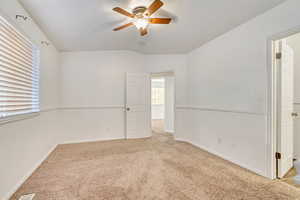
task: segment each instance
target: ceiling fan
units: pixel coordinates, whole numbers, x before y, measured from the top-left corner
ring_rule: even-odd
[[[138,30],[140,31],[140,35],[143,36],[147,34],[148,32],[147,28],[149,24],[168,24],[170,23],[172,19],[170,18],[151,18],[149,17],[157,11],[157,10],[163,6],[163,2],[159,0],[155,0],[148,8],[144,6],[139,6],[134,8],[131,13],[119,7],[112,8],[114,9],[112,10],[128,17],[133,19],[133,21],[129,23],[123,25],[112,30],[117,31],[118,31],[128,27],[131,26],[135,25]]]

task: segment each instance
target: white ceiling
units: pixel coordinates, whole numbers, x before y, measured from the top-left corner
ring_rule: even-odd
[[[110,50],[131,50],[146,53],[185,53],[224,33],[275,6],[286,0],[161,0],[166,4],[158,11],[156,16],[167,17],[169,16],[175,18],[174,23],[167,25],[150,25],[149,34],[145,37],[141,37],[134,26],[118,32],[113,32],[112,29],[117,26],[126,22],[126,17],[112,11],[112,8],[118,6],[126,9],[130,11],[134,6],[141,5],[148,5],[154,0],[19,0],[22,4],[48,36],[59,50],[64,51]]]

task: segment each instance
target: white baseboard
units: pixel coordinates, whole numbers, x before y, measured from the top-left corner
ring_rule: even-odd
[[[172,133],[173,135],[174,131],[175,130],[165,130],[165,132],[170,133]]]
[[[269,179],[270,179],[266,174],[265,172],[255,168],[249,166],[237,160],[233,159],[218,152],[201,145],[199,145],[195,143],[185,139],[176,138],[177,141],[180,141],[187,142],[195,146],[208,152],[217,156],[234,164],[239,165],[239,166],[257,174],[265,177]]]
[[[51,148],[45,156],[43,156],[43,158],[37,162],[34,166],[20,181],[13,187],[11,191],[7,193],[7,196],[6,194],[3,200],[9,200],[12,196],[19,188],[33,173],[46,159],[54,150],[57,146],[56,144],[55,146]]]
[[[96,142],[106,141],[115,140],[125,140],[125,137],[119,137],[115,138],[100,138],[84,140],[77,140],[67,141],[59,144],[74,144],[81,143]]]

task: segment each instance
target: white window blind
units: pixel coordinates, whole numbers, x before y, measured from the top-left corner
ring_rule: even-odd
[[[39,52],[36,46],[31,42],[22,34],[18,31],[6,20],[0,15],[0,120],[17,115],[31,113],[39,111]]]

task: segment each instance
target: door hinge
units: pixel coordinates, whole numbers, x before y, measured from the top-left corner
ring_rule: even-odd
[[[278,53],[276,53],[276,59],[281,59],[282,57],[282,53],[280,52]]]
[[[277,160],[281,159],[281,153],[277,152],[276,151],[275,156]]]

